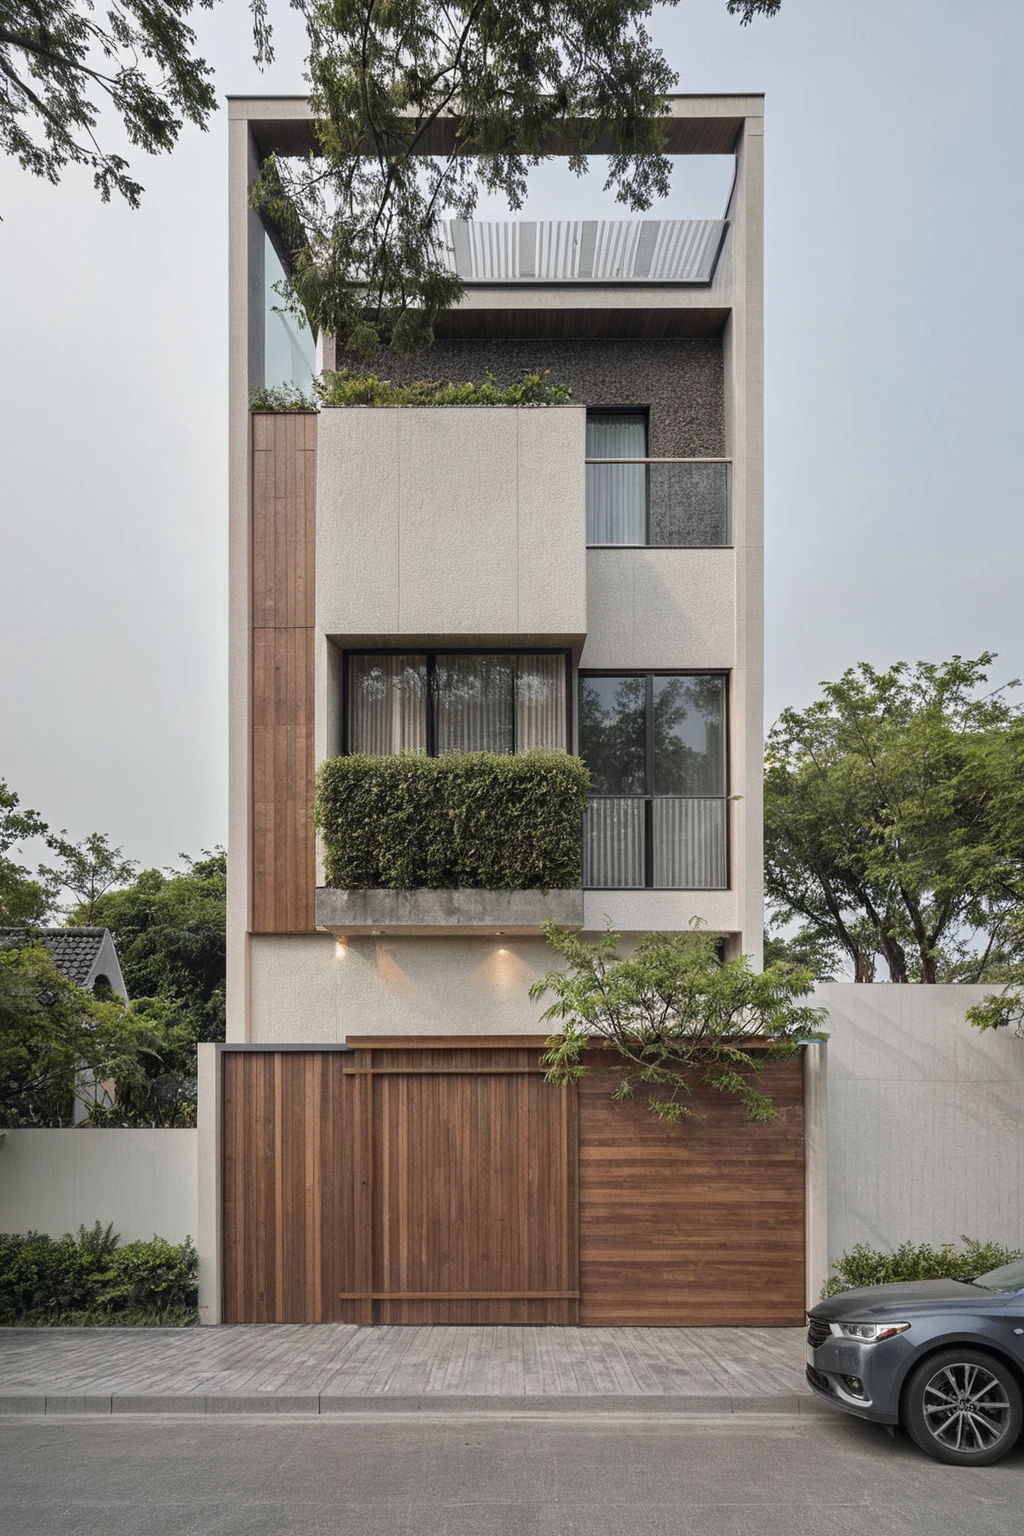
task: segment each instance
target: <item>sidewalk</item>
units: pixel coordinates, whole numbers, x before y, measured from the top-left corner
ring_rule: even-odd
[[[249,1325],[186,1329],[0,1329],[0,1413],[168,1413],[521,1412],[806,1412],[822,1408],[805,1386],[803,1329],[710,1328],[584,1329],[553,1327],[364,1327],[333,1325]]]

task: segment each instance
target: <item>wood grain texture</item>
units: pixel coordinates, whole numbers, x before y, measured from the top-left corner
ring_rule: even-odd
[[[579,1084],[580,1322],[593,1325],[796,1325],[802,1321],[804,1300],[804,1162],[802,1057],[766,1068],[761,1079],[780,1116],[769,1124],[750,1123],[735,1098],[699,1088],[688,1103],[707,1118],[674,1128],[656,1120],[641,1097],[615,1105],[609,1096],[614,1079],[609,1058],[594,1052],[591,1073]]]
[[[315,931],[315,836],[312,821],[314,782],[314,680],[316,415],[294,414],[253,415],[251,443],[251,758],[252,844],[252,932],[303,933]]]

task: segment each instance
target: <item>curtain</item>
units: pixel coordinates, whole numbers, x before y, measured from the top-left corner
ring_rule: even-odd
[[[495,655],[447,655],[437,657],[435,677],[435,740],[437,753],[483,751],[507,753],[512,751],[514,657]]]
[[[388,755],[404,750],[427,751],[426,657],[382,654],[348,657],[348,745],[351,752],[375,755]]]
[[[564,655],[524,655],[518,657],[515,696],[516,720],[516,746],[519,753],[539,748],[566,749],[566,665]]]
[[[647,464],[586,463],[587,486],[587,542],[592,545],[647,544]],[[647,454],[647,422],[644,413],[602,413],[588,414],[586,429],[586,459],[644,459]]]

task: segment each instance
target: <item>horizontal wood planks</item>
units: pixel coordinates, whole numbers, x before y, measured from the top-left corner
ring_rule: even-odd
[[[251,463],[251,686],[252,932],[314,932],[315,840],[312,818],[314,783],[314,691],[316,415],[290,413],[253,415]]]
[[[706,1117],[673,1128],[654,1118],[642,1097],[616,1104],[609,1097],[614,1080],[610,1059],[594,1052],[591,1073],[579,1084],[579,1139],[581,1323],[596,1325],[799,1325],[804,1307],[804,1169],[802,1056],[765,1069],[761,1082],[780,1113],[776,1122],[750,1123],[736,1098],[705,1089],[696,1090],[688,1105]]]

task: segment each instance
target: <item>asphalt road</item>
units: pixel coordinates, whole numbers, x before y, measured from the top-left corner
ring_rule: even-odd
[[[336,1420],[275,1417],[0,1419],[0,1532],[8,1536],[209,1536],[222,1532],[250,1536],[597,1536],[887,1536],[1017,1536],[1024,1530],[1024,1451],[991,1469],[960,1471],[932,1463],[906,1440],[855,1420],[771,1415],[708,1419],[635,1417],[459,1418],[368,1414]]]

